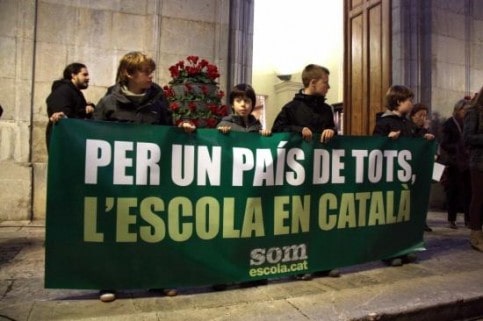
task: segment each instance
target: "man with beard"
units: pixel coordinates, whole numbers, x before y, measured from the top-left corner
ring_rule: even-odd
[[[89,80],[89,74],[86,66],[81,63],[72,63],[65,67],[63,74],[63,78],[53,82],[52,86],[52,90],[46,101],[49,120],[46,131],[46,138],[47,148],[49,148],[50,137],[53,124],[65,117],[70,118],[86,119],[91,118],[94,111],[94,104],[87,102],[81,90],[88,88]]]

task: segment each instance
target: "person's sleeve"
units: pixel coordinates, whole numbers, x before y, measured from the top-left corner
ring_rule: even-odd
[[[386,136],[389,134],[385,125],[381,122],[376,122],[376,124],[373,131],[373,136]]]
[[[174,123],[173,114],[169,106],[169,102],[167,98],[163,95],[162,98],[162,109],[164,113],[164,119],[161,121],[166,123],[161,125],[164,125],[172,126],[176,125]]]
[[[73,110],[71,93],[68,87],[62,86],[57,89],[51,93],[47,100],[47,111],[49,118],[54,113],[58,112],[62,112],[70,118],[73,114]]]
[[[94,111],[93,115],[93,119],[96,120],[106,120],[105,113],[106,106],[105,101],[105,97],[107,96],[104,96],[98,103]]]
[[[330,129],[334,131],[334,134],[338,135],[337,134],[337,130],[334,119],[334,113],[331,106],[330,111],[330,116],[328,122],[327,128],[325,129]]]
[[[478,130],[479,124],[478,125],[479,117],[477,107],[470,110],[466,113],[464,121],[463,136],[465,144],[471,147],[479,147],[479,148],[483,147],[483,134],[477,134]]]

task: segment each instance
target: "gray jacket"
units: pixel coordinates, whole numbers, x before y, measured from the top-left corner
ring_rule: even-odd
[[[262,130],[262,126],[260,122],[253,115],[249,115],[248,118],[247,123],[245,123],[243,117],[231,114],[223,118],[216,127],[227,126],[231,127],[231,131],[246,132],[258,132]]]

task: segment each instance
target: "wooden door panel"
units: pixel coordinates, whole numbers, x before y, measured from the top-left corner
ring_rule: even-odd
[[[345,0],[344,11],[345,38],[344,87],[344,106],[345,134],[356,135],[370,135],[374,126],[376,113],[384,110],[384,94],[390,85],[391,43],[391,23],[390,16],[391,4],[390,0]]]
[[[351,22],[351,35],[352,33],[350,50],[351,54],[350,58],[351,64],[350,83],[352,84],[349,88],[351,96],[352,107],[349,122],[349,128],[354,131],[359,132],[363,131],[362,125],[363,123],[363,114],[361,108],[363,104],[363,94],[362,96],[363,89],[362,87],[364,83],[363,78],[363,43],[362,45],[363,37],[363,19],[362,15],[352,17]],[[347,112],[345,112],[346,116],[347,119]]]

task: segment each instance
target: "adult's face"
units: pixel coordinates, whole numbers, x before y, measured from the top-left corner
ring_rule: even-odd
[[[465,114],[466,112],[466,108],[462,108],[457,111],[456,110],[455,116],[456,118],[461,120],[464,119]]]
[[[89,75],[87,68],[81,68],[81,70],[76,74],[72,74],[72,81],[75,86],[80,89],[84,89],[88,88],[89,80],[90,80]]]

